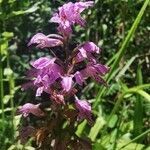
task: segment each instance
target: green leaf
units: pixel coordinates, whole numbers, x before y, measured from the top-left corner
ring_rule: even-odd
[[[13,11],[12,14],[16,16],[19,15],[30,13],[32,13],[36,11],[39,7],[36,5],[35,5],[30,8],[24,11],[23,10],[17,11]]]
[[[129,148],[127,147],[130,147],[133,143],[134,145],[133,141],[134,142],[141,138],[142,137],[143,137],[149,133],[150,133],[150,129],[147,130],[133,139],[129,141],[124,144],[123,143],[123,147],[122,144],[120,147],[118,144],[119,148],[118,150],[125,150]],[[135,149],[137,145],[145,147],[144,146],[144,145],[139,144],[135,143],[135,147]],[[143,148],[141,147],[142,148],[138,150],[140,150]],[[133,149],[133,146],[132,147]]]
[[[12,111],[12,108],[6,108],[5,107],[4,112],[8,112]],[[3,112],[2,108],[1,110],[0,108],[0,114],[4,113]]]
[[[105,148],[101,145],[102,144],[97,142],[93,144],[95,145],[92,146],[92,150],[106,150],[106,148]]]
[[[11,95],[5,95],[3,98],[3,103],[6,104],[7,104],[12,97]]]
[[[86,125],[87,121],[85,120],[80,124],[79,123],[76,133],[78,136],[82,136],[81,135]]]
[[[131,143],[125,147],[123,148],[121,148],[122,146],[128,143],[128,141],[123,140],[119,140],[117,146],[117,150],[141,150],[145,147],[144,146],[143,144]]]
[[[13,3],[17,0],[9,0],[8,3]]]
[[[89,139],[90,137],[93,142],[96,138],[99,132],[96,131],[100,131],[105,124],[105,121],[103,117],[101,116],[97,118],[95,123],[93,127],[91,129],[89,135]]]
[[[10,68],[5,68],[4,71],[4,75],[7,76],[11,76],[13,74],[13,70]]]
[[[118,118],[118,116],[117,115],[113,115],[110,120],[108,124],[108,127],[112,128],[116,125]]]
[[[13,37],[14,35],[14,33],[12,32],[4,32],[3,31],[2,36],[8,39]]]
[[[2,42],[1,40],[0,47],[1,52],[0,50],[1,54],[2,55],[7,55],[8,51],[7,53],[8,43],[8,41],[7,40],[3,40]],[[1,61],[2,61],[2,60],[1,59]]]
[[[145,147],[145,150],[150,150],[150,146],[149,145],[146,149]]]

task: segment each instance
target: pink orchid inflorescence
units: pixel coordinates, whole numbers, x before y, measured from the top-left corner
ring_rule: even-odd
[[[39,139],[39,136],[43,136],[48,133],[52,135],[53,131],[51,130],[54,128],[59,128],[55,126],[57,126],[64,123],[64,117],[68,122],[68,128],[75,127],[75,122],[79,122],[85,119],[91,124],[93,120],[92,117],[92,113],[90,103],[85,100],[81,100],[77,98],[78,91],[78,87],[86,85],[86,79],[90,78],[94,79],[98,83],[106,85],[106,83],[102,77],[109,71],[109,67],[101,64],[96,57],[97,54],[100,54],[101,50],[97,45],[90,41],[87,41],[82,44],[78,45],[73,49],[71,50],[69,46],[69,43],[72,32],[73,25],[79,25],[84,28],[85,24],[85,20],[81,17],[81,13],[86,9],[94,5],[93,1],[89,1],[85,2],[78,2],[74,3],[70,2],[58,8],[58,12],[54,14],[50,21],[58,24],[58,30],[59,34],[53,34],[45,35],[42,33],[38,33],[32,37],[27,46],[38,45],[35,47],[43,49],[55,47],[60,48],[65,55],[65,59],[61,59],[61,57],[54,51],[50,50],[52,53],[52,55],[48,57],[42,57],[30,63],[32,67],[29,72],[30,84],[28,82],[27,85],[32,85],[36,91],[36,97],[40,97],[41,95],[46,93],[49,98],[50,104],[46,105],[44,100],[38,104],[34,104],[28,103],[24,105],[19,109],[19,113],[23,115],[24,118],[30,117],[30,114],[40,118],[45,118],[45,125],[38,126],[34,131],[37,143],[43,144],[43,139]],[[55,139],[55,147],[57,142],[57,137],[50,137],[49,142]],[[53,115],[48,115],[48,112],[55,115],[54,119],[50,118]],[[50,111],[45,110],[50,107]],[[82,64],[84,64],[82,68]],[[47,119],[48,117],[51,119]]]

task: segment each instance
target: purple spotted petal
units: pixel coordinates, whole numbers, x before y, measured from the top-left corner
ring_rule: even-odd
[[[97,74],[97,72],[95,68],[91,65],[87,65],[86,69],[85,67],[86,76],[88,77],[92,77]]]
[[[84,27],[86,22],[80,15],[80,13],[89,7],[93,6],[94,3],[91,1],[87,2],[76,2],[74,5],[74,10],[75,14],[74,18],[75,22],[76,23],[83,27]]]
[[[54,60],[55,62],[56,58],[51,59],[47,57],[42,57],[33,62],[31,62],[31,64],[34,68],[38,69],[42,69],[52,64],[54,64]]]
[[[92,122],[92,116],[91,107],[89,103],[85,100],[80,100],[77,98],[76,97],[75,104],[76,107],[79,111],[78,117],[81,121],[82,119],[86,119],[91,122]]]
[[[98,64],[88,63],[85,69],[81,70],[80,73],[78,73],[74,75],[77,83],[81,85],[83,85],[81,84],[85,81],[84,80],[90,77],[92,78],[99,83],[101,83],[105,85],[106,86],[107,86],[106,82],[101,76],[105,75],[109,70],[109,67],[105,66],[106,65]]]
[[[74,59],[75,63],[78,63],[83,61],[87,59],[88,61],[93,63],[94,64],[98,63],[97,62],[96,58],[91,54],[93,53],[87,52],[83,49],[80,49],[78,53],[75,57]]]
[[[76,56],[74,58],[75,63],[78,63],[84,60],[87,60],[93,63],[94,64],[98,63],[97,62],[96,58],[92,55],[95,53],[100,53],[100,48],[97,46],[92,42],[87,42],[78,47],[78,52]]]
[[[68,37],[72,32],[71,26],[70,22],[66,19],[64,19],[62,15],[60,15],[57,13],[56,12],[50,20],[52,22],[60,24],[59,25],[57,29],[58,29],[58,30],[63,36]],[[62,13],[61,9],[60,11],[60,13]],[[58,8],[60,9],[62,8]]]
[[[34,85],[37,89],[36,94],[36,96],[41,96],[42,92],[44,91],[49,93],[49,88],[50,88],[52,84],[54,84],[57,79],[62,76],[63,72],[63,69],[58,65],[54,63],[55,59],[56,58],[51,59],[44,57],[42,58],[41,58],[33,62],[32,61],[32,66],[36,68],[37,69],[37,73],[32,77],[32,82],[33,80]]]
[[[85,57],[83,57],[83,56],[80,51],[75,57],[74,59],[75,63],[78,63],[83,61],[84,59],[85,61]]]
[[[75,5],[76,8],[80,13],[89,7],[91,7],[95,4],[94,3],[93,1],[90,1],[86,2],[76,2]]]
[[[68,37],[69,37],[72,32],[72,30],[71,25],[66,26],[66,24],[60,24],[57,29],[58,29],[58,30],[63,36]]]
[[[85,71],[86,69],[86,73],[90,76],[97,75],[95,74],[104,75],[109,71],[110,68],[104,65],[98,63],[96,64],[91,64],[89,63],[86,68]]]
[[[74,75],[75,79],[78,84],[82,86],[84,81],[85,81],[85,80],[84,76],[82,72],[77,71]]]
[[[73,83],[72,78],[71,76],[64,76],[66,77],[62,77],[62,79],[61,84],[63,89],[67,92],[71,90],[72,86]]]
[[[101,74],[99,75],[105,75],[107,72],[108,74],[108,72],[110,68],[104,65],[100,64],[95,64],[94,67],[97,71],[99,73]]]
[[[75,12],[74,8],[74,4],[72,2],[68,2],[70,3],[65,4],[62,6],[58,8],[59,12],[59,15],[62,20],[67,21],[71,23],[73,23],[74,19]]]
[[[42,96],[40,95],[42,94],[44,90],[44,86],[40,87],[36,90],[36,97]]]
[[[22,106],[19,110],[19,114],[20,113],[25,117],[27,117],[30,113],[36,116],[41,117],[45,115],[45,113],[39,108],[39,104],[35,105],[30,103],[26,103],[26,104]]]
[[[100,48],[92,42],[88,42],[84,43],[81,47],[82,48],[86,51],[92,53],[100,53]]]
[[[59,13],[54,13],[52,19],[51,17],[50,22],[59,23],[61,23],[61,19],[58,14]]]
[[[83,58],[87,58],[87,53],[85,49],[81,48],[80,47],[79,51],[81,54]]]
[[[28,46],[32,45],[33,44],[37,44],[37,47],[40,48],[53,47],[58,46],[63,44],[62,41],[58,40],[60,39],[49,38],[45,35],[42,33],[37,33],[37,34],[33,36],[28,44]]]

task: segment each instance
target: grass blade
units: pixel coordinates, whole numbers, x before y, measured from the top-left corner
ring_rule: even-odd
[[[136,96],[137,99],[135,103],[134,117],[133,122],[133,127],[134,129],[133,128],[134,137],[135,137],[141,134],[142,133],[143,123],[143,104],[142,97],[139,95]],[[143,79],[142,75],[141,64],[139,64],[137,70],[137,84],[140,85],[143,83]],[[139,142],[142,140],[140,139],[137,141]]]
[[[116,77],[117,82],[122,76],[123,76],[130,66],[134,61],[135,60],[137,56],[133,56],[130,60],[128,60],[126,64],[119,73]]]
[[[135,92],[142,96],[147,100],[148,100],[149,103],[150,101],[150,95],[144,91],[143,90],[139,90]]]
[[[5,118],[4,109],[4,105],[3,100],[4,94],[3,81],[3,66],[2,61],[1,59],[0,61],[0,97],[1,103],[2,117],[2,130],[4,130],[4,124]],[[2,59],[2,55],[1,44],[0,47],[0,58]]]
[[[148,134],[149,132],[150,134],[150,129],[146,131],[141,134],[133,139],[129,142],[120,148],[118,149],[120,150],[124,148],[130,144],[136,141],[142,137]]]

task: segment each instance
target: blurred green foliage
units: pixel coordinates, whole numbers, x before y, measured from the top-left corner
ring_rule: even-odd
[[[79,127],[77,131],[77,135],[89,137],[93,142],[93,149],[98,150],[108,149],[111,150],[116,149],[137,150],[148,149],[148,145],[150,142],[150,119],[150,83],[150,54],[149,50],[150,46],[150,27],[148,23],[150,16],[150,9],[148,6],[147,9],[143,11],[144,14],[138,25],[137,31],[133,33],[128,47],[125,48],[126,53],[121,56],[121,61],[118,62],[118,65],[113,72],[112,77],[109,83],[109,87],[105,90],[100,86],[95,83],[88,84],[82,91],[83,97],[90,99],[94,106],[96,94],[99,92],[101,96],[98,99],[98,105],[92,110],[96,118],[95,125],[91,128],[84,121]],[[19,120],[15,113],[18,106],[33,98],[33,94],[29,91],[25,92],[21,91],[20,85],[26,82],[25,75],[26,72],[29,67],[29,62],[34,59],[48,54],[48,51],[44,52],[36,49],[29,50],[27,44],[31,36],[38,32],[42,31],[47,34],[56,32],[54,26],[56,25],[48,23],[50,18],[57,8],[65,2],[61,0],[42,0],[38,1],[34,0],[0,0],[0,85],[0,98],[1,102],[0,106],[0,149],[4,150],[7,149],[31,149],[30,140],[26,147],[19,144],[16,139],[18,133],[16,131]],[[101,47],[102,51],[99,59],[111,66],[117,58],[117,54],[123,43],[144,2],[143,0],[95,0],[95,7],[83,14],[87,21],[87,25],[85,29],[82,29],[78,26],[74,29],[79,32],[73,36],[72,44],[89,40],[93,41]],[[101,90],[103,90],[103,94],[101,94]]]

